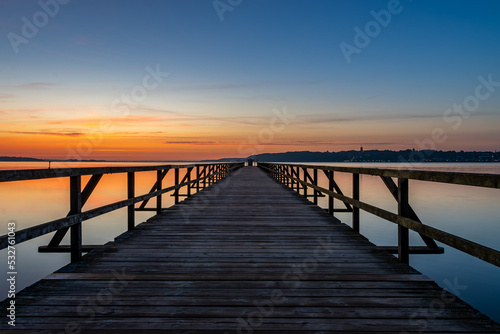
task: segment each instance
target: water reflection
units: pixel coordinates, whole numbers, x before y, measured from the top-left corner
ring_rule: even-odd
[[[500,249],[500,240],[498,236],[500,209],[498,205],[500,190],[417,181],[411,180],[410,185],[410,203],[417,214],[424,223],[496,249]],[[500,323],[500,291],[497,287],[500,276],[500,269],[444,245],[445,255],[411,255],[410,260],[411,265],[433,279],[444,288],[448,288],[447,282],[458,280],[459,284],[467,286],[460,297]],[[69,209],[69,178],[54,179],[0,183],[0,213],[2,230],[0,234],[5,234],[8,220],[16,220],[19,230],[65,216]],[[38,246],[47,245],[53,233],[18,245],[18,289],[23,288],[58,269],[69,262],[69,254],[41,254],[37,252]],[[83,222],[83,244],[104,244],[126,230],[126,208]],[[87,210],[126,198],[126,174],[121,174],[105,175],[84,207]],[[397,212],[397,203],[379,177],[360,175],[360,200],[393,212]],[[360,232],[377,245],[397,245],[397,226],[362,211],[360,215]],[[451,171],[500,174],[500,164],[421,164],[413,167],[422,170]],[[156,180],[156,172],[136,172],[136,195],[147,193]],[[352,175],[335,171],[335,180],[346,196],[352,196]],[[17,163],[2,162],[0,169],[47,168],[47,163]],[[386,168],[399,168],[398,164],[340,164],[344,166],[362,166]],[[136,223],[143,222],[155,212],[137,212]],[[337,217],[346,224],[351,225],[351,213],[336,213]],[[410,233],[411,245],[424,245],[417,233]],[[163,196],[163,207],[173,205],[173,198],[167,194]],[[173,184],[174,172],[170,170],[162,184]],[[321,186],[327,188],[327,179],[321,171],[317,174]],[[6,297],[7,285],[3,280],[0,286],[2,295]],[[83,166],[104,166],[115,165],[109,163],[91,163]],[[328,204],[327,198],[319,198],[319,205],[326,208]],[[52,163],[53,168],[68,167],[67,163]],[[335,200],[335,208],[344,208],[343,203]],[[6,260],[6,251],[2,250],[0,257]],[[82,178],[82,186],[87,182],[90,176]],[[155,205],[153,199],[149,205]],[[67,239],[62,244],[69,244]]]

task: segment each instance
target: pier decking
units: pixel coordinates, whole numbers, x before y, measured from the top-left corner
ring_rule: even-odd
[[[259,167],[243,167],[221,181],[166,210],[119,237],[113,242],[84,256],[82,261],[68,265],[18,294],[16,298],[16,326],[14,331],[4,318],[0,325],[3,332],[50,333],[140,333],[155,330],[162,333],[293,333],[419,333],[423,332],[458,333],[500,332],[496,324],[454,296],[443,290],[430,279],[375,246],[365,238],[318,207],[274,180]]]

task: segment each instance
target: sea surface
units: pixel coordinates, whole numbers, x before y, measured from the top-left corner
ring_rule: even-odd
[[[500,251],[500,190],[410,180],[410,203],[421,220],[426,224]],[[494,266],[442,244],[446,253],[435,255],[410,255],[410,262],[412,266],[496,321],[500,323],[500,268]],[[8,222],[14,221],[18,230],[63,217],[69,212],[69,178],[52,179],[0,183],[0,235],[6,234]],[[47,245],[53,233],[16,245],[17,289],[22,289],[69,263],[69,254],[42,254],[37,252],[38,246]],[[377,168],[399,168],[436,171],[500,174],[500,163],[429,163],[421,164],[375,163],[318,163],[317,165],[346,166],[357,166]],[[112,240],[118,235],[126,231],[126,208],[83,222],[83,244],[102,244]],[[376,245],[397,246],[397,226],[361,210],[360,219],[360,232]],[[126,174],[105,175],[85,206],[84,210],[126,199]],[[397,213],[397,203],[379,177],[360,175],[360,200]],[[136,195],[147,193],[155,181],[156,172],[141,172],[136,175]],[[48,168],[48,162],[0,162],[0,170]],[[145,165],[144,163],[62,163],[52,162],[51,168]],[[352,196],[352,179],[350,174],[335,172],[336,180],[345,195]],[[3,249],[0,253],[0,270],[7,276],[7,251]],[[335,213],[340,220],[351,227],[352,214],[348,213]],[[0,300],[6,298],[8,289],[6,279],[1,279],[0,284]],[[140,223],[152,216],[153,212],[136,212],[136,222]],[[411,246],[424,245],[418,234],[410,232]],[[173,198],[168,194],[163,196],[163,207],[173,205]],[[327,187],[326,177],[320,171],[319,176],[320,186]],[[172,185],[173,173],[169,173],[163,184]],[[319,198],[319,205],[327,208],[327,198]],[[340,209],[344,204],[335,200],[335,206]],[[82,176],[82,185],[90,178]],[[160,165],[164,163],[154,162],[146,165]],[[61,244],[68,244],[68,236]]]

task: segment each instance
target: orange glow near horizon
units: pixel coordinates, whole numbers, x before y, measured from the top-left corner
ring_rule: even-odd
[[[242,158],[255,154],[294,151],[329,151],[358,150],[362,145],[365,149],[396,150],[404,149],[473,150],[496,150],[498,116],[485,116],[475,121],[468,121],[457,132],[439,118],[391,119],[358,119],[343,120],[327,119],[318,122],[318,116],[292,113],[293,117],[288,124],[277,122],[272,112],[264,116],[240,117],[227,117],[189,116],[178,114],[154,114],[117,116],[104,111],[100,113],[90,108],[83,108],[81,112],[63,113],[51,109],[23,110],[0,110],[2,117],[0,133],[1,148],[0,156],[18,156],[49,159],[67,159],[127,161],[205,160],[224,158]],[[447,140],[431,143],[435,147],[429,147],[432,131],[439,125],[443,130]],[[478,147],[479,132],[482,146]],[[423,147],[418,143],[426,143]]]

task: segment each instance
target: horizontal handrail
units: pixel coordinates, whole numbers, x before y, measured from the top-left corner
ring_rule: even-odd
[[[313,169],[342,172],[354,174],[363,174],[367,175],[391,177],[401,178],[424,181],[444,183],[500,189],[500,175],[496,174],[465,173],[461,172],[450,172],[430,171],[380,168],[352,167],[333,166],[298,164],[275,164],[282,166],[290,166],[302,168]],[[259,163],[260,166],[267,163]]]
[[[242,163],[222,163],[219,164],[172,165],[139,167],[118,167],[65,169],[64,177],[71,176],[92,175],[105,173],[109,174],[114,173],[126,173],[148,171],[163,170],[169,168],[173,168],[177,169],[184,168],[204,167],[216,165],[216,166],[227,167],[223,171],[216,172],[165,188],[151,192],[150,193],[109,204],[80,213],[69,215],[63,218],[40,224],[22,230],[16,231],[16,244],[50,233],[62,229],[74,226],[84,221],[124,207],[131,206],[135,204],[161,195],[168,192],[180,189],[183,187],[192,185],[204,180],[211,179],[225,175],[231,171],[241,167]],[[37,178],[30,178],[36,174],[32,172],[39,170],[27,170],[27,173],[21,173],[17,177],[24,177],[19,180],[27,180],[27,176],[30,180],[47,178],[47,174],[43,174]],[[8,248],[8,235],[4,235],[0,237],[0,249]],[[63,177],[59,175],[50,177]],[[7,180],[12,182],[12,179]]]
[[[461,237],[441,230],[415,220],[391,212],[353,198],[343,195],[337,193],[283,172],[277,170],[277,167],[286,167],[320,169],[327,167],[327,170],[341,171],[356,174],[364,174],[380,176],[390,176],[405,179],[412,173],[398,173],[401,171],[395,171],[396,173],[385,174],[385,170],[378,170],[374,168],[350,168],[310,165],[259,163],[259,166],[267,170],[275,176],[279,176],[320,192],[391,222],[443,243],[456,249],[471,255],[484,261],[500,267],[500,252],[496,250]],[[486,175],[489,179],[485,185],[478,185],[482,183],[475,180],[474,184],[467,184],[469,185],[486,187],[487,188],[497,188],[495,187],[489,187],[490,182],[500,176],[495,174],[474,174],[477,175]],[[424,177],[426,181],[431,181],[431,175],[419,174],[419,177]],[[434,182],[443,182],[442,180],[453,180],[447,176],[445,179],[434,180]],[[454,174],[446,172],[437,172],[440,174]],[[465,183],[445,182],[445,183],[463,184]],[[413,178],[411,179],[422,180],[421,178]],[[461,173],[459,174],[472,175],[467,173]]]
[[[130,172],[140,172],[162,170],[166,169],[189,168],[198,166],[217,165],[224,165],[227,163],[199,163],[195,164],[175,165],[142,166],[134,166],[126,167],[122,166],[110,167],[95,167],[73,168],[38,169],[12,170],[0,170],[0,182],[17,181],[53,178],[88,175],[101,174],[112,174]]]

